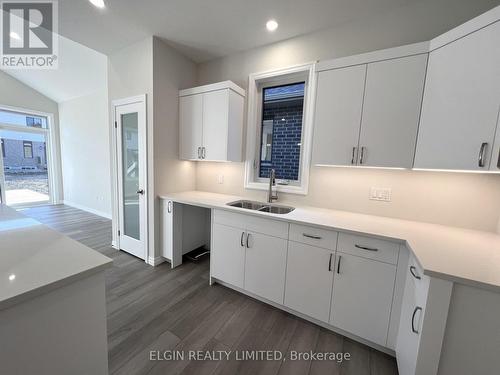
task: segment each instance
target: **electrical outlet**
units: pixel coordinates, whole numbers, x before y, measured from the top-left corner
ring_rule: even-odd
[[[217,177],[217,183],[219,184],[223,184],[224,182],[224,176],[223,174],[219,174]]]
[[[393,189],[389,188],[371,187],[370,192],[369,199],[372,200],[382,201],[389,202],[391,201],[392,194],[392,190]]]

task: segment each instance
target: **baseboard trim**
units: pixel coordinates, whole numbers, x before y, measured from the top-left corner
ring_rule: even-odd
[[[147,263],[152,266],[156,266],[162,263],[167,261],[167,259],[161,256],[157,256],[159,257],[148,257],[148,261]]]
[[[112,218],[111,214],[106,213],[98,210],[93,209],[83,205],[78,204],[74,202],[63,200],[62,203],[63,204],[79,209],[111,220]]]

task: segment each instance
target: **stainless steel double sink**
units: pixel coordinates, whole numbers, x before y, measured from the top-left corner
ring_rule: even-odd
[[[293,207],[281,205],[264,203],[255,201],[245,200],[240,200],[226,204],[229,206],[236,207],[251,210],[276,214],[287,214],[293,211],[295,208]]]

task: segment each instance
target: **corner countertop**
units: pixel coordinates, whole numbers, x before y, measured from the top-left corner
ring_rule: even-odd
[[[500,293],[500,235],[490,232],[479,231],[413,221],[396,219],[306,206],[296,206],[295,210],[288,214],[282,215],[259,212],[228,206],[227,203],[246,198],[236,196],[196,191],[167,194],[159,198],[168,199],[180,203],[208,208],[215,208],[302,224],[307,224],[340,231],[363,234],[405,243],[422,267],[426,275],[494,291]]]
[[[0,204],[0,310],[5,309],[25,300],[32,298],[103,270],[112,265],[111,259],[53,230],[33,219],[25,216],[10,207]]]

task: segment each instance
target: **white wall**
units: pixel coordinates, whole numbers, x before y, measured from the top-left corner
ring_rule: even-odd
[[[195,167],[193,163],[178,160],[178,90],[195,85],[196,81],[196,65],[156,37],[150,37],[109,56],[108,77],[108,90],[110,102],[117,99],[143,94],[147,95],[148,162],[148,218],[150,226],[149,237],[149,245],[150,257],[158,256],[160,251],[159,230],[159,204],[158,195],[171,191],[190,190],[195,188]],[[117,209],[115,204],[115,214]]]
[[[61,167],[59,161],[59,123],[58,104],[54,101],[2,71],[0,71],[0,105],[32,110],[49,113],[53,114],[54,118],[53,131],[53,137],[55,141],[55,166],[59,177],[56,182],[55,191],[55,197],[58,202],[62,197],[62,190]]]
[[[191,61],[163,42],[159,38],[153,37],[153,113],[154,131],[153,136],[150,140],[154,148],[155,211],[154,226],[156,235],[155,240],[155,257],[160,255],[159,226],[159,200],[155,197],[170,192],[190,190],[195,190],[195,177],[196,165],[192,162],[179,160],[178,155],[179,136],[178,113],[178,94],[180,89],[196,86],[196,65]]]
[[[113,110],[112,101],[118,99],[139,95],[146,94],[147,99],[147,111],[146,115],[148,135],[152,134],[153,114],[153,41],[153,37],[149,37],[141,41],[116,52],[108,56],[108,95],[110,119],[109,126],[110,135],[114,130],[113,122]],[[117,192],[113,187],[112,192],[112,212],[113,218],[118,218],[118,211]],[[148,184],[147,189],[150,194],[154,191],[154,179],[148,170]],[[148,204],[150,222],[153,222],[154,208],[154,200],[151,200]],[[114,159],[115,149],[110,146],[111,158],[112,163],[111,168],[112,174],[116,174],[114,167],[116,160]],[[117,220],[113,220],[113,242],[116,243],[117,225]],[[154,243],[154,232],[150,231],[149,240]],[[152,147],[148,152],[148,159],[152,159]]]
[[[74,99],[60,103],[59,108],[61,148],[61,154],[63,177],[64,199],[65,203],[103,216],[111,218],[111,203],[110,152],[107,89],[104,88],[96,92]]]
[[[500,176],[468,174],[340,168],[317,168],[311,170],[310,188],[308,196],[280,194],[280,200],[288,202],[401,218],[493,231],[499,230],[500,198]],[[443,0],[438,3],[439,9],[429,14],[424,3],[411,4],[408,8],[400,8],[388,13],[375,15],[370,19],[307,35],[200,64],[198,71],[199,84],[206,84],[229,79],[246,88],[249,74],[315,60],[322,60],[427,40],[496,5],[497,1],[481,0],[474,1],[458,0]],[[202,162],[197,165],[197,189],[201,190],[250,196],[263,200],[266,193],[244,189],[244,163],[208,163]],[[371,186],[393,188],[393,198],[391,203],[370,201],[368,195]],[[217,184],[217,174],[224,174],[224,185]],[[421,23],[422,18],[426,20],[425,24]]]

